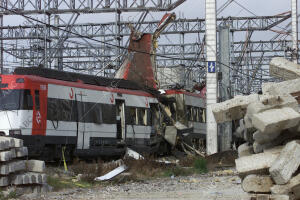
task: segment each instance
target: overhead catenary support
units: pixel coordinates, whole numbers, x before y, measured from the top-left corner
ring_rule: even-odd
[[[216,75],[217,59],[217,49],[216,51],[217,45],[216,36],[217,32],[216,27],[216,0],[206,0],[205,5],[205,10],[206,32],[206,51],[207,55],[206,64],[207,64],[206,87],[207,90],[206,95],[207,110],[206,114],[207,122],[206,120],[207,128],[206,142],[207,148],[207,154],[209,155],[217,153],[218,149],[217,124],[211,109],[210,105],[217,103],[217,79]]]
[[[55,59],[55,64],[54,68],[62,71],[63,69],[63,57],[62,53],[63,51],[63,47],[59,47],[58,42],[59,42],[58,38],[56,41],[56,45],[57,45],[59,49],[58,50],[58,54],[56,58]],[[55,15],[54,18],[54,25],[57,26],[59,25],[60,16],[59,15]],[[57,36],[59,37],[60,32],[58,28],[56,31],[57,31]]]
[[[222,78],[219,82],[219,92],[220,98],[219,98],[221,102],[225,101],[231,98],[231,91],[230,70],[230,57],[230,28],[227,26],[223,27],[219,27],[219,59],[220,63],[219,65],[220,71],[222,74]],[[231,148],[232,134],[232,129],[231,122],[227,122],[219,125],[220,150],[223,151],[230,150]]]
[[[292,18],[292,38],[293,46],[292,44],[293,54],[293,59],[294,63],[298,63],[298,31],[298,25],[297,8],[297,0],[291,0]]]

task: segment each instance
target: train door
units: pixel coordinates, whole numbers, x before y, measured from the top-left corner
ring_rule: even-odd
[[[85,105],[83,100],[84,98],[84,96],[81,92],[75,95],[75,96],[77,112],[76,111],[77,117],[77,149],[84,149],[85,130],[85,114],[86,110]]]
[[[124,141],[126,140],[126,132],[125,115],[125,101],[123,100],[116,100],[116,116],[117,134],[117,139],[120,139]]]

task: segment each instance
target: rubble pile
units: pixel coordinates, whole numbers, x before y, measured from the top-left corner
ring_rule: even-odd
[[[280,58],[274,58],[270,64],[270,72],[273,76],[282,78],[285,81],[277,83],[268,83],[263,86],[261,95],[255,94],[247,96],[238,96],[233,99],[213,105],[212,108],[217,123],[221,123],[234,120],[239,120],[239,126],[235,132],[236,136],[244,139],[246,142],[238,147],[239,158],[235,160],[237,172],[242,179],[242,187],[244,191],[256,194],[270,194],[272,198],[287,199],[300,199],[300,136],[300,118],[299,107],[300,85],[300,66]]]
[[[47,184],[47,178],[45,172],[45,165],[44,161],[34,160],[26,160],[28,153],[28,148],[23,146],[23,140],[4,136],[0,136],[0,190],[8,192],[13,191],[17,193],[17,194],[30,193],[34,192],[35,193],[47,192],[49,188]]]

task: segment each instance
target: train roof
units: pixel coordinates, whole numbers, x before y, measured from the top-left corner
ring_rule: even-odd
[[[60,71],[52,69],[35,67],[19,67],[14,70],[14,74],[17,75],[33,75],[46,78],[59,80],[72,82],[76,82],[80,81],[85,84],[92,85],[107,87],[112,87],[131,90],[139,90],[144,91],[156,96],[160,94],[160,92],[153,88],[151,88],[138,84],[135,82],[127,80],[122,79],[108,78],[104,77],[100,77],[92,75],[81,74],[72,72]]]

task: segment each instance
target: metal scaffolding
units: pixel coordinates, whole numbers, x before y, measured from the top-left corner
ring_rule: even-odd
[[[155,11],[170,11],[186,1],[184,0],[153,0],[149,1],[143,0],[138,1],[134,0],[45,0],[1,0],[0,5],[0,64],[2,74],[2,67],[12,69],[18,66],[43,66],[63,70],[78,71],[84,73],[92,73],[104,76],[112,76],[119,66],[125,53],[131,31],[130,27],[137,27],[139,31],[146,33],[154,33],[160,20],[145,20],[148,12]],[[281,56],[291,59],[296,57],[299,50],[295,51],[295,39],[289,36],[292,32],[291,26],[282,27],[291,22],[293,11],[281,15],[271,16],[229,17],[216,19],[216,27],[228,27],[231,34],[231,57],[229,66],[232,85],[235,90],[235,94],[245,94],[259,91],[263,82],[276,80],[269,76],[268,65],[271,58],[275,56]],[[158,68],[174,69],[179,66],[184,68],[184,81],[181,82],[189,89],[194,81],[198,82],[206,80],[206,73],[205,28],[206,24],[205,19],[191,19],[179,18],[169,24],[162,34],[157,50],[156,64]],[[35,15],[44,17],[44,23],[25,23],[14,26],[3,26],[3,21],[7,15]],[[115,21],[102,23],[77,23],[80,13],[90,14],[103,13],[115,13]],[[265,31],[280,32],[277,37],[261,40],[253,39],[253,33]],[[135,22],[122,20],[121,16],[123,12],[140,12],[140,19]],[[246,39],[242,40],[236,35],[248,33]],[[173,78],[163,74],[161,77],[168,80]],[[63,19],[59,16],[63,14],[69,15]],[[177,38],[171,40],[176,42],[172,43],[168,37]]]

